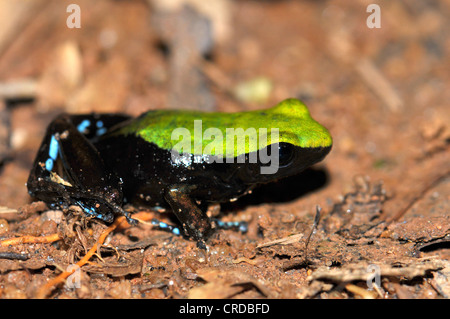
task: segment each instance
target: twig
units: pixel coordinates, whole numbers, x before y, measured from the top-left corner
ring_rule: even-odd
[[[318,204],[316,207],[316,213],[311,231],[307,238],[306,242],[305,243],[305,261],[307,261],[307,257],[308,247],[310,240],[312,236],[316,231],[319,223],[321,214],[320,215],[321,209],[321,208]]]
[[[59,234],[50,234],[52,235],[42,236],[27,236],[29,235],[12,238],[6,239],[0,241],[0,247],[6,247],[12,245],[16,245],[28,243],[51,243],[58,240],[62,239]]]
[[[377,294],[379,290],[376,292],[367,290],[363,288],[350,283],[349,283],[345,285],[345,289],[350,292],[356,295],[360,296],[365,299],[375,299]]]
[[[97,253],[97,248],[101,246],[104,242],[107,236],[115,229],[124,221],[127,219],[123,216],[120,216],[100,235],[97,241],[93,246],[81,260],[76,263],[79,268],[73,267],[71,271],[67,271],[63,272],[56,277],[51,280],[41,287],[37,294],[37,298],[41,299],[46,297],[55,286],[65,281],[67,277],[68,277],[84,265],[88,263],[89,259]]]
[[[256,247],[258,249],[275,245],[287,245],[291,244],[296,243],[302,238],[305,236],[301,233],[296,233],[298,234],[289,235],[289,236],[278,239],[261,244]]]
[[[22,99],[32,99],[36,97],[37,93],[37,81],[33,79],[28,79],[27,78],[9,82],[0,82],[0,99],[9,99],[13,100]]]
[[[30,259],[29,258],[28,254],[24,254],[11,252],[0,252],[0,259],[20,260],[24,261],[28,259]]]
[[[12,214],[18,213],[18,210],[17,209],[9,208],[5,206],[0,206],[0,214],[9,214],[14,213]]]

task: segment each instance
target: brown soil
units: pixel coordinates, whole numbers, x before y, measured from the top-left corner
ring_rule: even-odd
[[[191,9],[167,11],[157,8],[161,1],[76,1],[81,9],[81,28],[67,28],[69,1],[23,1],[0,1],[2,28],[0,38],[0,240],[27,235],[42,236],[57,233],[64,239],[51,243],[26,243],[0,248],[0,298],[34,298],[43,285],[83,257],[108,225],[70,212],[49,211],[45,204],[31,200],[24,185],[47,125],[57,113],[122,112],[137,115],[149,109],[176,107],[231,111],[269,107],[288,97],[302,98],[315,118],[330,130],[334,140],[332,153],[321,163],[299,175],[264,186],[233,203],[222,206],[224,220],[249,221],[248,234],[219,230],[209,242],[209,251],[199,250],[194,242],[141,225],[115,230],[79,273],[77,289],[58,284],[45,296],[53,298],[450,298],[450,125],[450,42],[449,1],[386,1],[381,4],[381,28],[367,28],[367,1],[214,1],[209,22],[193,29],[193,21],[206,21],[205,14]],[[234,93],[256,79],[264,79],[262,94],[248,97]],[[317,204],[322,208],[320,221],[306,249],[306,241],[313,228]],[[150,215],[168,221],[171,215],[149,211]],[[254,83],[245,91],[256,95]]]

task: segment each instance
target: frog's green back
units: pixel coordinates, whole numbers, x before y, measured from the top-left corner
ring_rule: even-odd
[[[116,134],[126,135],[135,134],[163,149],[181,152],[188,152],[198,155],[204,154],[234,157],[257,150],[276,142],[286,142],[304,148],[330,147],[333,139],[327,129],[311,118],[309,111],[303,103],[296,99],[287,99],[269,109],[234,113],[209,113],[194,111],[158,110],[148,112],[120,129]],[[182,145],[189,139],[190,151]],[[234,139],[234,145],[227,144],[227,136],[230,142]],[[276,132],[278,128],[278,139]]]

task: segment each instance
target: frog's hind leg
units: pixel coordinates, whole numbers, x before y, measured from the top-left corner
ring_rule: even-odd
[[[70,123],[82,134],[89,140],[94,143],[100,137],[106,133],[109,130],[118,124],[122,123],[131,118],[130,116],[121,114],[100,114],[92,113],[90,114],[70,115]]]
[[[125,120],[125,116],[115,117],[107,117],[92,115],[73,115],[61,114],[50,123],[33,165],[27,184],[30,195],[46,202],[52,207],[66,207],[72,205],[79,205],[87,215],[99,218],[107,222],[111,222],[116,214],[124,215],[131,221],[128,213],[121,209],[122,201],[122,193],[120,179],[106,167],[91,140],[101,135],[102,128],[106,128]]]

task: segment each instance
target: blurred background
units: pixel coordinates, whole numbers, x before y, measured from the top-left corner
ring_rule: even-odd
[[[265,207],[254,214],[260,228],[269,227],[270,216],[282,216],[279,220],[289,222],[309,216],[305,224],[309,226],[317,203],[329,211],[337,198],[353,189],[355,177],[362,176],[373,183],[381,180],[389,198],[382,210],[382,218],[398,220],[420,216],[426,219],[439,218],[440,236],[448,235],[450,192],[449,174],[450,114],[450,2],[446,0],[353,1],[269,0],[129,0],[63,1],[32,0],[22,1],[0,0],[0,207],[2,212],[14,211],[31,201],[26,191],[25,182],[48,123],[58,113],[121,112],[136,115],[151,109],[190,109],[231,112],[269,107],[288,97],[299,98],[307,104],[314,118],[330,130],[334,140],[333,151],[317,168],[324,174],[310,174],[304,183],[315,186],[309,188],[310,196],[289,196],[277,208]],[[370,4],[378,4],[379,11],[367,10]],[[294,191],[298,184],[289,184]],[[317,176],[324,179],[317,184]],[[275,233],[274,238],[286,233]]]

